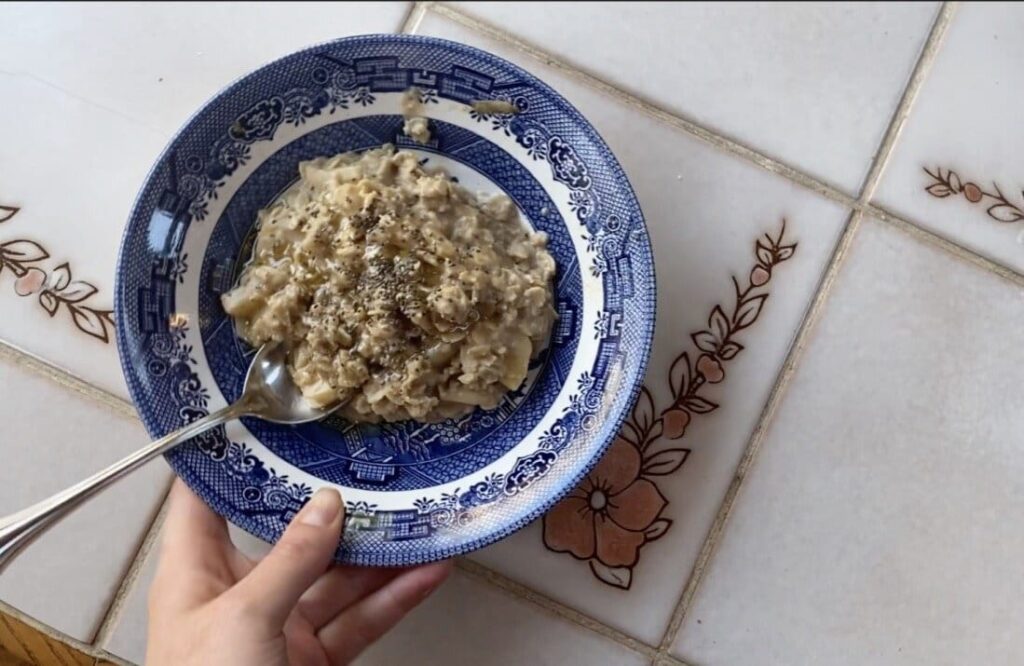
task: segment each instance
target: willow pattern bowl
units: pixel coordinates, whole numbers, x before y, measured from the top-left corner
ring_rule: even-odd
[[[125,377],[138,410],[152,437],[163,435],[239,397],[252,351],[238,337],[218,298],[234,284],[252,242],[256,213],[296,180],[299,161],[390,143],[419,153],[472,190],[505,191],[534,228],[546,231],[557,266],[555,297],[559,316],[546,351],[532,364],[525,386],[508,394],[498,408],[431,425],[412,422],[357,426],[337,418],[293,428],[247,419],[201,436],[166,456],[176,473],[216,511],[255,535],[273,543],[316,488],[338,486],[347,504],[347,526],[337,552],[338,561],[368,565],[407,565],[460,554],[502,538],[541,514],[578,482],[611,442],[641,386],[654,327],[655,289],[651,248],[639,205],[621,167],[595,130],[566,100],[526,71],[494,55],[449,41],[405,35],[375,35],[342,39],[309,48],[268,64],[225,88],[194,115],[159,156],[136,201],[122,241],[116,295],[118,341]],[[428,145],[412,144],[402,133],[402,95],[415,87],[433,137]],[[473,110],[480,99],[510,102],[518,113],[498,114]]]

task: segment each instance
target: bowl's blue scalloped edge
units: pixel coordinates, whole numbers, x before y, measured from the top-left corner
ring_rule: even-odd
[[[362,566],[406,566],[437,561],[468,553],[491,544],[512,534],[538,518],[568,494],[598,462],[618,433],[640,393],[649,363],[657,313],[655,265],[649,234],[645,234],[642,250],[647,256],[643,265],[648,267],[652,312],[643,335],[644,345],[635,365],[627,400],[615,406],[607,433],[593,458],[558,491],[540,503],[525,516],[485,536],[449,548],[401,554],[348,552],[339,547],[334,558],[341,563]],[[526,81],[549,92],[553,98],[561,103],[568,114],[588,126],[607,153],[624,189],[628,192],[638,211],[641,225],[646,229],[646,222],[638,199],[624,171],[600,133],[587,121],[577,109],[551,87],[517,65],[481,49],[441,38],[399,34],[369,34],[342,38],[314,44],[270,62],[236,79],[213,95],[197,109],[173,135],[144,178],[132,207],[131,219],[139,205],[146,185],[178,139],[210,104],[227,94],[262,69],[301,53],[340,43],[377,40],[396,42],[432,43],[448,48],[502,61]],[[137,405],[139,387],[132,374],[124,325],[120,325],[125,286],[120,268],[123,264],[128,227],[126,223],[119,248],[114,290],[118,353],[123,372],[137,412],[150,435],[155,438],[164,435]],[[173,463],[173,458],[165,457],[176,474],[217,513],[259,539],[272,543],[275,537],[247,519],[244,514],[227,505],[187,467]]]

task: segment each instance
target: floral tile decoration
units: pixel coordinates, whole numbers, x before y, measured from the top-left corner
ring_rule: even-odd
[[[1021,89],[1020,63],[1024,60],[1024,42],[1018,37],[1024,28],[1024,14],[1013,3],[965,3],[958,6],[897,141],[872,203],[1020,273],[1024,273],[1024,238],[1020,222],[1024,217],[1024,135],[1017,131]]]
[[[569,100],[599,132],[628,177],[647,224],[657,279],[655,335],[643,388],[605,454],[551,510],[501,541],[461,557],[450,582],[356,661],[357,666],[553,664],[680,666],[1024,664],[1021,514],[1024,353],[1013,334],[1024,323],[1024,134],[1017,130],[1024,87],[1024,6],[1016,3],[807,3],[803,4],[418,2],[276,3],[245,13],[232,4],[0,4],[0,210],[0,516],[84,477],[150,440],[131,408],[118,357],[114,304],[119,242],[140,186],[171,136],[217,89],[264,64],[315,43],[355,34],[407,32],[447,39],[496,54],[527,70]],[[85,505],[40,539],[0,577],[0,663],[11,626],[45,626],[57,660],[138,664],[145,658],[147,588],[156,567],[160,507],[173,474],[158,460]],[[310,100],[292,87],[227,127],[220,163],[252,168],[267,145],[256,136],[268,124],[306,129],[352,110],[385,108],[393,91],[329,79],[313,81],[327,97]],[[311,486],[252,465],[237,425],[203,440],[203,454],[299,507]],[[168,337],[154,346],[158,369],[181,371],[201,355],[221,358],[195,318],[173,318]],[[195,198],[187,214],[213,227],[233,197],[212,201],[222,176],[196,155],[178,175],[209,196]],[[411,457],[459,440],[477,415],[446,426],[394,425]],[[184,251],[159,265],[159,285],[177,289],[201,273],[210,253]],[[458,121],[487,129],[497,142],[515,139],[514,115],[474,112]],[[188,380],[172,386],[198,415],[212,408],[211,391]],[[579,335],[604,340],[621,324],[603,307]],[[232,525],[231,538],[254,560],[271,546]],[[347,498],[350,515],[371,522],[380,508]],[[446,513],[460,502],[457,491],[416,511]],[[560,147],[543,139],[529,153],[543,167]],[[449,97],[419,86],[427,115]],[[570,201],[574,214],[596,206],[581,186]],[[47,662],[19,646],[18,658]],[[579,245],[601,246],[589,231]]]
[[[977,205],[993,221],[1010,224],[1024,220],[1024,188],[1018,191],[1008,190],[1016,199],[1016,203],[1003,192],[998,183],[994,182],[984,187],[972,181],[965,181],[954,170],[937,167],[930,169],[925,166],[924,171],[929,176],[929,183],[924,190],[932,196],[940,199],[949,197],[962,196],[968,203]]]
[[[673,522],[663,516],[668,503],[658,488],[658,477],[671,475],[683,465],[692,450],[671,443],[684,437],[691,420],[715,412],[720,406],[703,395],[705,388],[726,380],[725,365],[745,349],[737,339],[743,330],[755,324],[769,296],[767,286],[776,267],[792,257],[798,244],[784,239],[785,221],[776,236],[766,234],[755,241],[755,262],[743,287],[734,276],[735,300],[727,312],[721,305],[715,305],[708,317],[707,328],[691,333],[693,349],[679,353],[667,371],[671,401],[657,407],[651,391],[644,386],[632,413],[611,448],[577,488],[543,518],[543,543],[551,552],[566,553],[587,563],[594,576],[605,584],[629,590],[635,568],[639,563],[642,547],[666,534]]]
[[[154,155],[167,137],[126,120],[122,115],[27,75],[17,73],[27,66],[22,55],[0,55],[1,70],[14,70],[11,74],[0,72],[0,136],[4,150],[0,162],[0,205],[7,206],[0,224],[0,243],[5,243],[0,281],[0,306],[8,316],[0,318],[0,339],[82,378],[103,391],[127,398],[127,392],[119,366],[111,315],[118,239],[135,193]],[[75,165],[67,177],[55,177],[54,161]]]
[[[35,299],[40,307],[51,317],[60,316],[68,321],[82,333],[105,343],[110,343],[113,326],[112,311],[110,307],[98,307],[94,302],[99,291],[97,287],[89,282],[72,278],[71,268],[66,261],[49,269],[46,264],[51,255],[40,243],[26,238],[6,239],[0,235],[0,273],[9,272],[13,279],[13,291],[19,297]],[[10,221],[21,209],[17,207],[0,205],[0,224]]]

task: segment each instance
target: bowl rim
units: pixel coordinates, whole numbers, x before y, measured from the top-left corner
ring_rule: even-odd
[[[636,402],[643,387],[652,351],[657,317],[657,285],[654,249],[640,201],[621,164],[601,134],[572,103],[543,80],[512,61],[478,47],[438,37],[401,33],[366,33],[317,42],[287,53],[260,65],[237,77],[212,94],[194,110],[170,137],[143,178],[133,202],[120,238],[115,268],[114,295],[114,311],[118,356],[133,405],[147,432],[154,438],[164,435],[140,406],[132,376],[136,369],[130,358],[125,326],[121,325],[126,284],[122,268],[132,221],[143,202],[143,196],[156,171],[179,141],[210,106],[227,96],[250,79],[270,68],[296,56],[335,45],[357,42],[380,42],[425,44],[495,60],[510,68],[527,83],[543,90],[576,122],[586,127],[603,150],[608,165],[636,211],[650,261],[644,266],[649,276],[650,311],[639,337],[643,341],[634,360],[635,375],[626,400],[608,422],[613,426],[591,456],[574,475],[563,477],[558,491],[551,493],[520,517],[509,521],[490,532],[445,548],[410,550],[397,557],[391,553],[346,551],[348,557],[340,559],[341,546],[335,553],[335,560],[348,565],[384,567],[424,564],[472,552],[510,536],[546,513],[569,494],[591,472],[613,443]],[[165,454],[164,458],[177,476],[208,506],[219,515],[250,534],[270,544],[276,542],[257,522],[246,520],[244,514],[221,498],[219,494],[199,478],[191,467],[176,462],[172,455]]]

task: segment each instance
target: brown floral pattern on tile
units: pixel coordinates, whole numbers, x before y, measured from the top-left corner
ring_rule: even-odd
[[[987,215],[998,222],[1013,223],[1024,220],[1024,208],[1012,202],[1002,191],[998,184],[993,182],[991,189],[985,189],[971,181],[964,181],[954,170],[937,167],[934,171],[924,166],[925,173],[931,178],[931,183],[924,189],[931,195],[938,198],[961,195],[970,203],[985,206]],[[1024,190],[1020,194],[1024,205]]]
[[[12,218],[20,211],[19,207],[6,206],[0,205],[0,223],[4,223]]]
[[[80,331],[105,343],[109,343],[114,326],[111,309],[97,308],[90,301],[98,292],[97,287],[87,281],[73,279],[70,265],[65,262],[51,269],[46,268],[46,260],[50,258],[49,252],[36,241],[25,239],[0,240],[0,278],[7,271],[14,277],[13,288],[15,295],[27,298],[35,296],[38,303],[51,318],[61,311],[66,312],[74,326]],[[0,225],[16,217],[20,209],[12,206],[0,206]]]
[[[776,237],[766,234],[754,242],[755,260],[743,287],[734,276],[735,303],[728,309],[716,304],[709,314],[707,328],[690,334],[695,349],[680,352],[667,371],[671,402],[658,407],[649,388],[643,386],[632,412],[603,458],[569,495],[543,517],[543,542],[547,549],[587,562],[593,575],[604,584],[629,590],[643,547],[667,533],[673,522],[662,515],[668,503],[657,485],[658,477],[670,475],[682,467],[692,450],[670,444],[684,437],[691,420],[714,412],[720,407],[706,395],[710,386],[726,380],[725,366],[745,348],[734,338],[757,321],[769,296],[768,285],[778,265],[793,257],[798,244],[785,241],[785,219]]]

